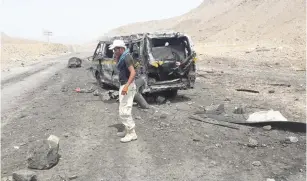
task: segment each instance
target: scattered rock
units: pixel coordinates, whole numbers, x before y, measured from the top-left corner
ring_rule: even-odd
[[[267,130],[271,130],[272,129],[271,125],[267,125],[262,127],[264,128],[262,129]]]
[[[169,100],[167,102],[166,100],[166,104],[170,105],[171,103]]]
[[[164,113],[163,112],[160,116],[161,119],[166,119],[168,115]]]
[[[224,102],[225,101],[231,101],[230,98],[225,98]]]
[[[156,99],[156,102],[160,104],[163,104],[166,100],[166,98],[162,96],[158,96]]]
[[[62,93],[63,92],[67,92],[68,91],[68,87],[66,86],[65,86],[61,88]]]
[[[113,91],[111,92],[110,90],[109,94],[112,99],[118,99],[119,97],[119,92],[117,91]]]
[[[67,137],[65,138],[69,137],[69,134],[68,133],[64,133],[64,137]]]
[[[294,143],[298,142],[298,138],[293,136],[289,136],[291,137],[287,137],[285,141],[287,143]]]
[[[111,98],[108,92],[103,92],[105,93],[101,93],[99,96],[102,101],[107,101],[111,100]]]
[[[69,180],[72,180],[78,178],[78,176],[74,175],[75,176],[71,176],[70,175]]]
[[[258,166],[258,167],[262,165],[260,161],[256,161],[252,162],[253,167],[254,166]]]
[[[9,177],[4,177],[0,180],[3,181],[13,181],[13,177],[11,176],[7,176]]]
[[[26,117],[27,116],[23,114],[19,117],[22,118]]]
[[[268,93],[275,93],[275,90],[269,90]]]
[[[244,114],[244,109],[241,107],[235,107],[235,110],[232,112],[235,114]]]
[[[35,172],[27,170],[19,170],[21,171],[14,172],[12,176],[13,180],[16,181],[37,181],[37,177],[35,173]]]
[[[100,94],[99,90],[98,89],[94,91],[93,94],[95,96],[99,96]]]
[[[59,148],[59,138],[53,135],[52,135],[46,140],[40,140],[36,142],[32,145],[28,151],[28,159],[27,157],[28,168],[43,170],[44,169],[49,169],[57,164],[59,160],[59,156],[58,152]]]
[[[250,138],[249,139],[249,143],[246,145],[249,147],[257,147],[258,145],[258,141],[254,139]]]
[[[275,179],[267,178],[266,181],[275,181]]]
[[[205,113],[210,114],[217,114],[217,115],[221,114],[225,111],[224,108],[224,104],[217,104],[219,105],[215,105],[207,106],[205,109]]]

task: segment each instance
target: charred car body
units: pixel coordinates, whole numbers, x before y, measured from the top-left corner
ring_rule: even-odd
[[[137,73],[136,78],[136,83],[139,93],[143,94],[160,92],[170,96],[175,96],[178,90],[194,88],[196,67],[195,66],[196,54],[192,47],[191,39],[187,35],[177,32],[156,32],[158,33],[134,34],[127,36],[114,36],[107,40],[100,41],[97,46],[92,59],[95,64],[94,74],[97,81],[103,85],[115,86],[115,87],[119,88],[118,71],[116,67],[116,63],[113,56],[113,51],[109,50],[109,46],[113,41],[115,39],[122,39],[125,43],[135,61],[135,68]]]

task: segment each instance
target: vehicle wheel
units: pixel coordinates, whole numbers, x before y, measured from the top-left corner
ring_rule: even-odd
[[[167,97],[172,99],[176,97],[178,93],[178,90],[167,90],[169,91],[165,91],[164,95]]]

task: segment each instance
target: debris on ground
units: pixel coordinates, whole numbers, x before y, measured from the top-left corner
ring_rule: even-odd
[[[229,98],[225,98],[224,102],[225,101],[231,101],[231,99]]]
[[[37,181],[37,177],[35,172],[28,170],[19,170],[21,171],[17,171],[13,173],[12,177],[14,181]]]
[[[275,179],[267,178],[266,181],[275,181]]]
[[[57,164],[59,160],[59,153],[58,155],[59,147],[59,138],[53,135],[52,135],[46,140],[40,140],[34,143],[30,148],[28,152],[28,159],[27,157],[28,168],[43,170],[45,169],[49,169]]]
[[[291,85],[289,84],[268,84],[274,86],[278,86],[291,87]]]
[[[96,90],[92,88],[94,87],[92,87],[88,89],[82,89],[78,87],[77,89],[76,87],[75,91],[78,93],[91,93],[95,91]]]
[[[256,112],[252,114],[250,114],[248,119],[245,121],[250,122],[258,122],[275,121],[288,121],[279,111],[275,111],[271,109],[272,110],[266,111],[262,111]]]
[[[294,136],[290,136],[286,138],[285,141],[287,143],[294,143],[298,142],[298,138]]]
[[[95,96],[99,96],[100,94],[99,90],[98,89],[94,91],[93,94]]]
[[[190,119],[206,123],[210,124],[224,127],[234,129],[239,129],[239,128],[232,126],[224,124],[215,123],[212,121],[208,121],[198,117],[194,116],[190,116],[189,119]]]
[[[219,104],[217,105],[206,106],[205,109],[205,113],[210,114],[217,114],[217,115],[221,114],[225,112],[224,108],[224,104]]]
[[[240,107],[235,107],[234,111],[232,112],[235,114],[244,114],[245,110],[244,112],[244,108]]]
[[[269,90],[268,93],[275,93],[275,90]]]
[[[260,161],[256,161],[252,162],[253,167],[254,166],[258,166],[258,167],[262,165]]]
[[[9,177],[5,177],[1,178],[1,181],[13,181],[13,177],[11,176],[7,176]]]
[[[258,145],[258,141],[254,139],[250,138],[249,139],[249,143],[246,145],[249,147],[257,147]]]
[[[263,129],[268,131],[272,129],[271,125],[265,125],[267,126],[263,126]]]
[[[246,89],[235,89],[238,91],[246,92],[255,93],[259,93],[259,91]]]
[[[163,104],[166,100],[166,98],[162,96],[157,96],[156,101],[158,104]]]
[[[67,92],[68,91],[68,87],[67,86],[63,86],[61,89],[62,92]]]
[[[160,119],[166,119],[168,115],[164,113],[163,112],[160,116]]]

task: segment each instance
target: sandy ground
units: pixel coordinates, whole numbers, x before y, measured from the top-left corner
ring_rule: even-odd
[[[37,63],[41,61],[45,60],[49,58],[53,58],[72,52],[72,47],[60,44],[51,43],[49,44],[45,42],[36,41],[32,40],[11,37],[1,32],[1,71],[3,72],[10,71],[10,69],[18,67],[23,67],[30,64]]]
[[[198,62],[198,76],[195,90],[179,91],[179,96],[168,104],[157,105],[153,103],[151,109],[145,111],[134,107],[133,112],[137,127],[138,140],[127,144],[121,143],[115,133],[120,126],[118,118],[118,103],[113,101],[103,102],[91,93],[77,93],[73,90],[77,87],[86,88],[96,85],[94,80],[86,70],[90,65],[87,61],[79,69],[68,69],[63,62],[67,57],[53,60],[54,64],[48,65],[48,69],[30,74],[17,75],[6,79],[2,87],[2,93],[14,91],[12,95],[3,100],[7,102],[2,105],[1,165],[2,177],[10,175],[17,170],[26,168],[26,161],[27,151],[33,141],[47,138],[51,133],[60,138],[60,150],[61,160],[57,165],[49,170],[42,171],[34,170],[40,180],[52,181],[56,180],[57,175],[78,176],[76,180],[82,181],[87,180],[187,180],[242,180],[262,181],[272,177],[278,180],[306,180],[305,172],[306,168],[305,154],[306,150],[306,135],[273,129],[268,132],[261,128],[233,125],[240,129],[232,129],[199,122],[187,118],[207,105],[224,103],[226,114],[231,116],[235,106],[241,105],[246,106],[245,118],[250,113],[257,111],[272,109],[280,111],[287,119],[297,121],[305,121],[305,83],[304,72],[296,71],[286,68],[281,71],[265,66],[257,66],[247,70],[245,60],[204,56]],[[234,91],[237,87],[257,89],[261,93],[255,94]],[[296,143],[286,144],[282,142],[287,136],[295,136],[300,140]],[[250,137],[258,141],[259,146],[255,148],[245,146]],[[292,87],[278,87],[267,85],[271,83],[290,83]],[[40,82],[36,85],[22,85],[38,77]],[[261,161],[261,166],[251,165],[255,161]],[[82,53],[78,56],[88,56],[92,53]],[[274,95],[267,92],[271,89],[275,90]],[[19,150],[13,147],[19,145]]]

